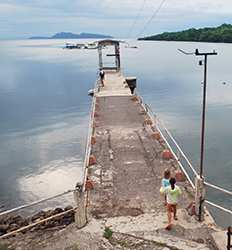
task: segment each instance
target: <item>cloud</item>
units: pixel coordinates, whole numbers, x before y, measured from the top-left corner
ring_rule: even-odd
[[[126,34],[138,12],[144,0],[119,0],[115,1],[111,0],[75,0],[71,1],[63,0],[58,0],[54,1],[50,0],[0,0],[0,36],[27,35],[43,31],[42,35],[53,33],[58,31],[69,30],[75,32],[87,31],[98,32],[103,32],[118,36],[122,36]],[[220,1],[222,0],[190,0],[186,1],[182,0],[166,0],[162,8],[158,14],[146,29],[146,33],[154,33],[169,30],[176,30],[193,26],[208,26],[230,21],[232,6],[232,2],[229,0]],[[137,35],[146,22],[152,15],[159,5],[161,0],[146,0],[142,13],[134,28],[133,35]],[[24,24],[19,27],[18,24]]]
[[[15,13],[18,13],[24,10],[24,7],[19,5],[14,4],[2,3],[0,1],[0,14],[3,15],[7,15]]]

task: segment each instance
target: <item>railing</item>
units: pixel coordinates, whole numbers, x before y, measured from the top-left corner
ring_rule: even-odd
[[[140,99],[140,102],[142,106],[148,115],[155,125],[169,149],[178,163],[181,169],[185,175],[193,189],[195,189],[194,179],[199,175],[191,163],[174,138],[164,124],[153,112],[149,105],[146,104],[143,100],[141,96],[137,93]],[[230,191],[216,185],[212,184],[208,182],[204,182],[205,186],[212,188],[215,190],[219,191],[232,197],[232,191]],[[214,202],[207,200],[205,200],[206,203],[218,209],[231,215],[232,215],[232,211]]]
[[[88,163],[91,151],[91,139],[93,132],[94,113],[95,111],[96,97],[94,93],[90,113],[89,124],[87,140],[86,141],[85,156],[83,165],[84,169],[84,173],[83,182],[82,190],[84,193],[85,189],[85,184],[87,179],[88,169]],[[100,86],[99,82],[99,78],[97,76],[97,79],[95,83],[94,92],[95,93],[99,91],[99,86]]]
[[[174,157],[177,161],[181,169],[185,175],[191,185],[193,189],[195,189],[194,180],[195,179],[190,177],[189,170],[191,170],[191,174],[193,177],[197,176],[197,172],[196,171],[186,156],[169,131],[164,125],[162,121],[155,115],[150,107],[150,106],[145,103],[144,102],[141,96],[140,95],[141,104],[146,111],[149,116],[152,120],[162,137],[166,144],[169,148]]]
[[[49,221],[60,217],[76,210],[76,208],[72,208],[70,209],[65,211],[48,217],[49,218],[41,219],[38,221],[32,223],[26,226],[23,226],[18,229],[12,231],[4,234],[0,236],[0,240],[14,235],[20,232],[22,232],[38,225],[45,223]]]
[[[33,222],[28,225],[20,227],[20,228],[4,234],[0,236],[0,239],[3,239],[16,234],[17,233],[22,232],[38,225],[57,218],[76,210],[76,207],[70,209],[48,217],[35,222]],[[62,193],[57,194],[53,196],[51,196],[47,198],[38,200],[21,206],[16,207],[12,209],[7,210],[0,213],[0,217],[5,216],[9,214],[17,212],[21,210],[35,206],[39,204],[44,203],[48,201],[53,200],[57,198],[79,190],[80,189],[75,189],[71,190],[68,190]]]
[[[15,212],[31,207],[32,207],[39,204],[46,202],[50,200],[53,200],[59,197],[63,196],[72,192],[77,191],[77,189],[72,189],[74,190],[68,190],[62,193],[57,194],[44,199],[42,199],[26,204],[16,207],[12,209],[6,210],[0,213],[0,216],[2,216]]]

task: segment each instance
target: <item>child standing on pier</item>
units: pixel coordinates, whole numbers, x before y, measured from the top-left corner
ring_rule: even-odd
[[[175,220],[177,220],[177,208],[178,200],[181,194],[182,194],[181,190],[176,184],[176,179],[174,178],[170,178],[169,183],[170,181],[170,186],[163,188],[162,186],[160,190],[161,194],[166,194],[167,196],[167,210],[168,220],[168,224],[165,229],[170,230],[172,226],[172,213]]]
[[[99,73],[100,78],[102,86],[103,87],[104,87],[104,83],[105,73],[102,69]]]
[[[169,185],[170,187],[170,183],[169,181],[171,174],[169,169],[165,169],[164,173],[164,177],[161,182],[161,186],[164,188],[168,187]],[[167,197],[165,193],[164,197],[165,195],[165,207],[167,204]]]

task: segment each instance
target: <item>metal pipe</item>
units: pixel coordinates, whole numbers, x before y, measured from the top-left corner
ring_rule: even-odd
[[[178,150],[184,158],[195,175],[196,176],[198,175],[196,171],[193,167],[191,163],[190,162],[187,157],[181,149],[179,145],[178,145],[176,141],[173,137],[170,132],[165,126],[161,120],[155,115],[153,113],[151,109],[148,104],[145,104],[146,110],[147,112],[148,108],[151,112],[153,117],[154,116],[158,122],[163,128],[173,142],[177,148]],[[142,98],[141,99],[142,101]],[[150,116],[151,118],[151,115]]]
[[[172,149],[170,145],[161,131],[157,123],[157,128],[163,139],[169,148],[171,152],[177,161],[180,167],[184,173],[190,184],[191,184],[192,188],[196,188],[195,187],[191,179],[188,175],[186,171],[180,161],[178,161],[178,158],[175,153]],[[148,114],[153,121],[154,121],[154,116],[151,116],[148,112]],[[143,105],[142,105],[143,107],[145,106]]]
[[[216,55],[218,54],[214,51],[209,53],[200,53],[197,48],[194,55],[199,56],[204,56],[204,72],[203,91],[203,98],[202,111],[201,130],[201,143],[200,162],[200,178],[203,179],[203,175],[204,157],[204,151],[205,133],[205,119],[206,103],[206,99],[207,81],[207,56],[210,55]],[[200,201],[199,212],[199,221],[203,220],[202,219],[203,208],[203,204],[204,200],[202,200]],[[200,65],[202,65],[201,62]]]
[[[12,209],[1,212],[0,215],[1,216],[11,213],[21,210],[25,208],[28,208],[50,200],[54,199],[67,194],[73,192],[77,190],[78,189],[74,189],[72,190],[68,190],[62,193],[47,198],[32,202],[33,203],[26,204]]]
[[[220,191],[230,195],[232,196],[232,192],[230,191],[215,185],[207,182],[205,182],[205,185]]]
[[[207,55],[204,55],[204,74],[203,91],[203,97],[202,116],[201,133],[201,146],[200,163],[200,178],[204,177],[203,176],[203,172],[204,156],[204,150],[205,132],[205,117],[206,103],[206,99],[207,81]]]
[[[180,147],[175,140],[168,129],[164,126],[163,121],[162,123],[158,117],[157,120],[163,127],[165,131],[173,142],[177,148],[178,150],[184,158],[195,175],[196,176],[198,175],[196,171],[193,167],[191,163],[190,162],[187,157],[181,149]]]
[[[83,184],[82,190],[84,193],[85,189],[85,185],[87,177],[88,167],[88,162],[91,150],[91,138],[93,130],[93,116],[95,111],[96,97],[94,94],[91,108],[89,122],[88,134],[86,139],[86,143],[85,156],[83,165],[84,169],[84,173]],[[98,83],[98,80],[96,80],[95,84],[94,93],[97,89]]]
[[[205,201],[206,203],[223,211],[232,215],[232,211],[228,209],[214,203],[210,201],[206,200]]]
[[[188,164],[192,170],[196,177],[198,175],[196,171],[193,167],[189,160],[188,160],[186,155],[183,152],[180,147],[172,136],[170,132],[165,126],[161,120],[155,115],[149,105],[145,103],[144,102],[141,96],[140,97],[141,101],[141,105],[145,111],[147,111],[148,114],[153,121],[154,122],[155,121],[154,118],[156,118],[156,122],[158,122],[157,126],[156,126],[162,137],[167,145],[170,149],[175,158],[178,160],[178,159],[167,140],[163,134],[160,127],[159,128],[159,124],[161,125],[167,134],[171,139]],[[212,184],[205,182],[205,185],[214,188],[227,194],[232,195],[232,192]],[[229,210],[221,206],[206,200],[205,202],[225,212],[232,214],[232,211]],[[178,162],[180,167],[186,176],[192,187],[195,188],[195,186],[191,180],[183,166],[179,160]],[[138,95],[138,91],[136,91],[137,93]]]
[[[195,189],[195,186],[191,179],[184,168],[180,161],[178,161],[178,159],[176,155],[169,144],[165,137],[163,135],[161,131],[157,125],[157,128],[163,139],[169,148],[171,152],[177,161],[181,169],[184,173],[185,175],[192,187],[193,188]]]

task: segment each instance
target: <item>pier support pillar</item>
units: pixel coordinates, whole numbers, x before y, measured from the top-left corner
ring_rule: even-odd
[[[81,228],[85,226],[87,223],[87,214],[86,197],[85,192],[82,192],[82,189],[80,189],[75,191],[74,192],[74,197],[75,203],[77,208],[75,214],[75,222],[77,226],[77,228]]]
[[[195,204],[196,214],[198,217],[199,221],[203,221],[204,219],[204,208],[205,190],[204,179],[199,177],[198,175],[195,179],[195,189],[196,187],[195,194]]]

